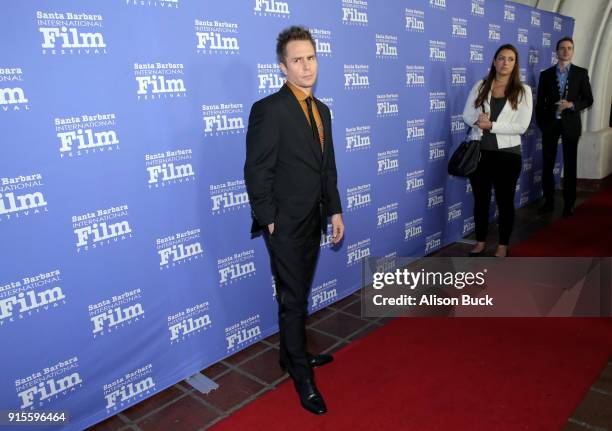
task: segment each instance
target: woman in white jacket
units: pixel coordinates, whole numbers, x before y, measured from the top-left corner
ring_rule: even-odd
[[[521,136],[527,129],[530,123],[532,114],[532,93],[530,87],[521,83],[519,72],[519,54],[513,45],[507,44],[501,46],[496,52],[488,75],[474,85],[469,94],[463,113],[463,119],[471,128],[470,139],[481,140],[481,156],[477,169],[469,178],[474,196],[474,215],[477,244],[470,253],[470,257],[481,255],[485,250],[492,188],[494,188],[498,209],[499,242],[494,256],[505,257],[508,253],[508,244],[514,221],[514,199],[516,184],[521,171]]]

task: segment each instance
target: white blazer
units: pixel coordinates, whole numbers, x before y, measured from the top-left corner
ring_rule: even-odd
[[[524,97],[519,96],[519,102],[516,110],[513,110],[510,101],[506,102],[496,121],[492,122],[492,128],[490,132],[496,134],[498,148],[510,148],[521,144],[521,136],[527,129],[531,121],[533,104],[532,93],[530,86],[522,84],[525,91]],[[478,119],[481,109],[473,106],[478,95],[478,90],[481,84],[485,80],[480,80],[472,88],[467,99],[463,112],[463,119],[472,129],[468,139],[480,140],[484,131],[474,124]],[[484,104],[485,112],[490,114],[490,104],[491,92],[489,92],[487,100]]]

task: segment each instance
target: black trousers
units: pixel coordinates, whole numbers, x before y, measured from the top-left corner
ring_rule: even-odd
[[[514,222],[514,200],[516,185],[522,168],[521,155],[502,151],[489,151],[483,150],[477,169],[469,178],[472,187],[474,198],[474,217],[477,242],[482,242],[486,240],[489,222],[489,209],[491,198],[491,188],[495,188],[495,195],[499,212],[498,223],[500,245],[508,245]]]
[[[280,361],[284,362],[291,376],[298,381],[312,377],[312,369],[308,363],[306,341],[305,321],[307,316],[308,298],[320,250],[321,226],[321,217],[319,205],[297,224],[288,224],[288,218],[278,217],[273,235],[267,235],[267,244],[271,260],[272,270],[275,280],[278,309],[280,344]]]
[[[562,137],[563,161],[563,195],[565,207],[573,207],[576,199],[577,157],[577,149],[579,137],[574,134],[569,134],[564,131],[563,125],[561,120],[557,120],[550,129],[546,130],[542,135],[543,153],[543,165],[542,182],[544,198],[549,203],[554,203],[554,176],[553,171],[556,158],[559,137]]]

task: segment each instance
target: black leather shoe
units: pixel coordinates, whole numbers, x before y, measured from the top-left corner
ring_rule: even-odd
[[[471,257],[479,257],[484,256],[485,250],[487,249],[484,249],[478,252],[472,251],[469,252],[468,256]]]
[[[553,202],[548,202],[547,200],[538,210],[540,214],[544,214],[553,212],[554,208],[554,206]]]
[[[299,396],[302,407],[311,413],[319,415],[327,413],[327,408],[322,396],[319,392],[315,384],[313,379],[306,379],[299,382],[294,380],[294,385]]]
[[[324,354],[319,354],[317,355],[309,355],[308,357],[308,361],[312,368],[313,367],[320,367],[332,362],[334,359],[332,355]]]
[[[574,214],[575,210],[574,206],[567,206],[569,207],[564,207],[564,209],[562,214],[565,218]]]
[[[322,354],[314,355],[308,354],[308,362],[311,367],[320,367],[329,363],[333,361],[334,359],[332,355]],[[279,361],[279,364],[282,370],[286,372],[287,368],[283,361]]]

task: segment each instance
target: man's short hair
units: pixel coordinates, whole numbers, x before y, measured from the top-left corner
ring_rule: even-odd
[[[559,47],[562,42],[567,41],[571,42],[572,46],[574,46],[574,42],[572,38],[568,36],[562,37],[564,38],[559,39],[556,45],[556,51],[558,51]]]
[[[309,30],[304,27],[300,26],[292,26],[287,28],[280,32],[277,38],[276,53],[278,62],[285,64],[286,47],[289,42],[299,40],[310,41],[315,49],[316,50],[315,42]]]

